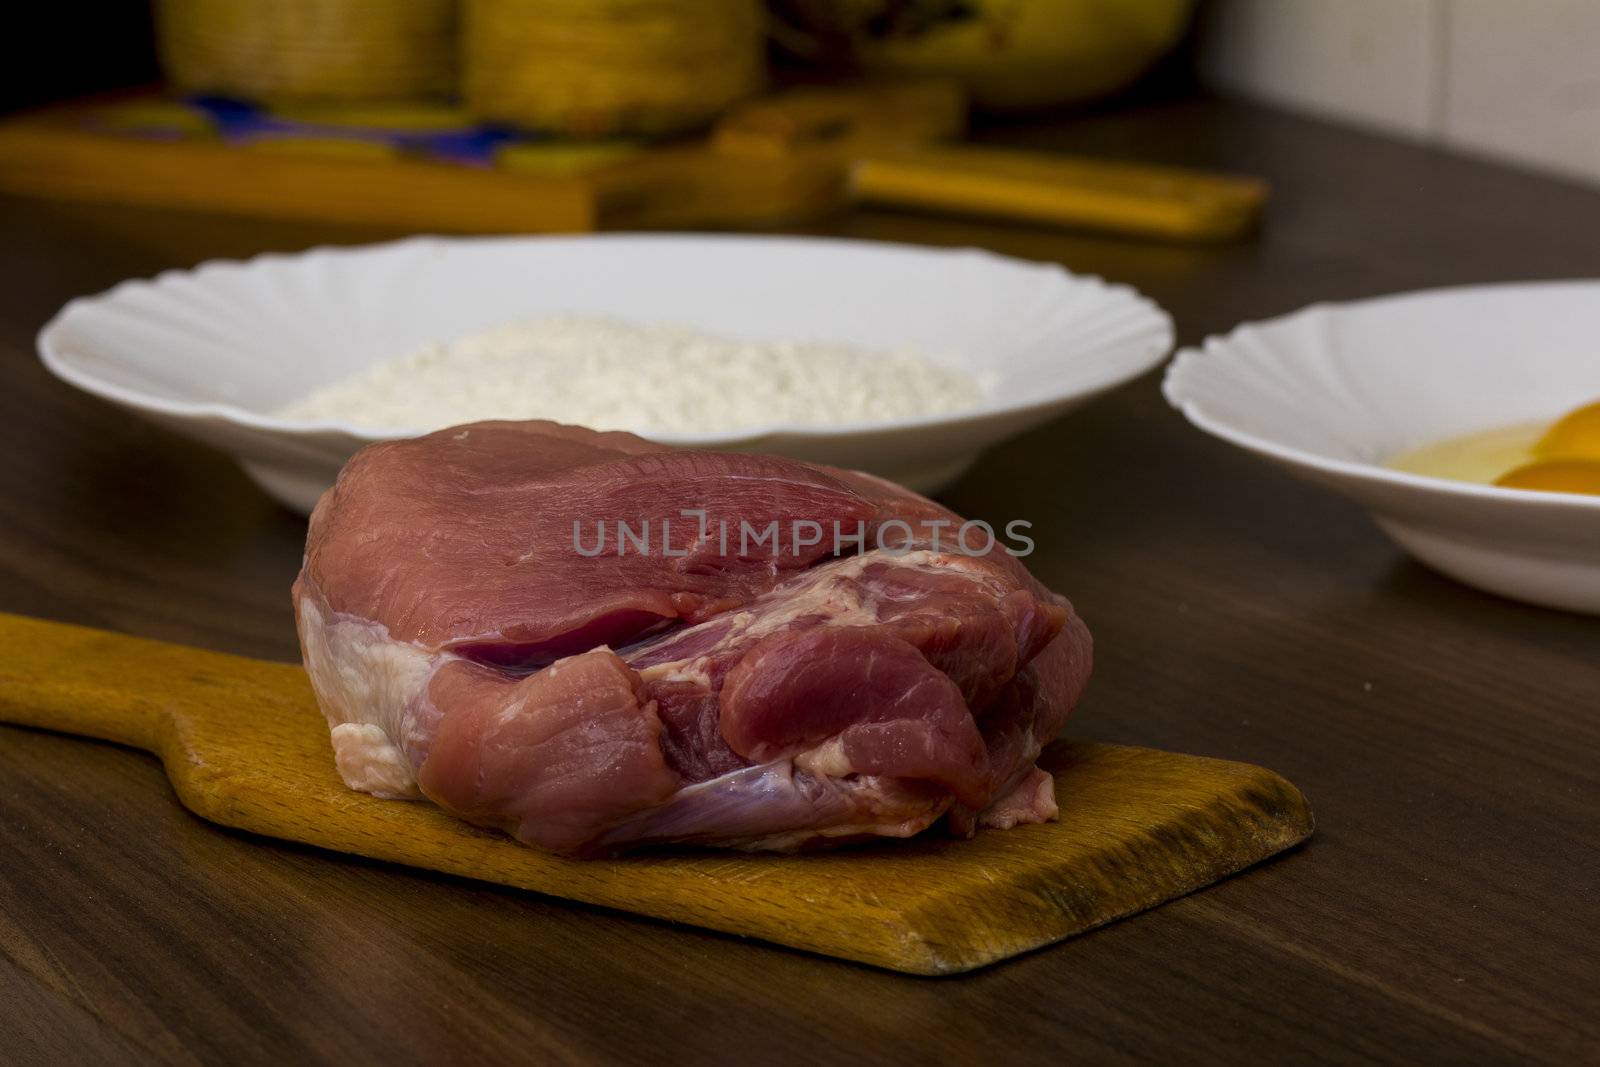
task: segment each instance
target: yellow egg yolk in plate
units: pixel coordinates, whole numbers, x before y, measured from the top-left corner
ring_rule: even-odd
[[[1440,441],[1389,460],[1391,468],[1418,474],[1516,489],[1600,495],[1600,400],[1574,410],[1552,423],[1507,426]]]
[[[1499,477],[1494,484],[1501,487],[1554,492],[1600,494],[1600,459],[1555,459],[1535,461],[1517,468]]]
[[[1541,459],[1582,459],[1600,462],[1600,400],[1568,413],[1556,422],[1534,446],[1533,453]]]

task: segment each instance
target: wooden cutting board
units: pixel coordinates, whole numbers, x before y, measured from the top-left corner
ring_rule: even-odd
[[[1046,754],[1063,816],[1059,822],[953,840],[938,837],[797,857],[677,850],[602,861],[552,857],[452,819],[426,803],[381,800],[346,789],[335,773],[326,729],[303,671],[294,665],[254,660],[0,613],[0,721],[88,736],[144,749],[160,757],[181,803],[205,819],[252,832],[681,922],[910,973],[933,975],[966,971],[1054,942],[1203,887],[1302,841],[1313,831],[1312,811],[1296,787],[1260,767],[1141,748],[1083,743],[1058,744]]]

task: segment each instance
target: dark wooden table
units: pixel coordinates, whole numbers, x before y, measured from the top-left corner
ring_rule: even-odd
[[[1569,1061],[1600,1056],[1596,845],[1600,836],[1600,621],[1522,606],[1468,590],[1407,561],[1356,508],[1194,432],[1160,399],[1154,374],[992,454],[948,496],[960,512],[1034,520],[1037,571],[1074,598],[1098,635],[1098,675],[1071,728],[1078,735],[1254,761],[1284,772],[1314,799],[1321,825],[1310,845],[1222,885],[1087,936],[966,978],[924,980],[226,832],[181,811],[154,759],[107,745],[0,727],[0,1060],[59,1062],[337,1060],[360,1062],[777,1061],[1230,1061],[1247,1054],[1300,1061]],[[299,563],[304,523],[265,500],[227,460],[76,393],[44,375],[33,357],[33,331],[68,297],[206,258],[385,236],[372,232],[11,200],[0,204],[0,608],[265,657],[296,657],[287,589]],[[1433,285],[1600,274],[1600,192],[1243,106],[1197,101],[994,133],[997,140],[1265,174],[1278,190],[1262,238],[1236,247],[1184,248],[879,212],[840,218],[818,232],[994,249],[1132,283],[1172,310],[1184,341],[1308,303]]]

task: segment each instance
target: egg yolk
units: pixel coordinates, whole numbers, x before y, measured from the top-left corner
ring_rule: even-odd
[[[1533,448],[1533,455],[1543,460],[1569,459],[1582,459],[1600,461],[1600,400],[1571,412],[1553,424]]]
[[[1495,485],[1507,488],[1600,495],[1600,458],[1592,459],[1550,459],[1536,461],[1519,467],[1496,479]]]

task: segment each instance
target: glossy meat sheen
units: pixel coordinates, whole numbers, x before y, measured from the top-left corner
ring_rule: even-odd
[[[699,618],[744,600],[771,581],[774,571],[804,568],[831,547],[819,544],[808,555],[775,557],[760,544],[748,559],[718,560],[715,544],[696,548],[699,520],[680,513],[704,506],[710,523],[745,521],[757,528],[822,515],[850,524],[873,520],[882,509],[824,470],[776,458],[665,450],[627,434],[606,434],[536,423],[483,423],[369,447],[354,457],[313,514],[305,570],[336,612],[381,621],[394,639],[439,648],[467,647],[487,659],[537,661],[624,640],[662,621]],[[584,557],[574,550],[576,520],[580,545],[595,521],[618,521],[651,531],[653,552]],[[673,551],[690,555],[667,558],[658,552],[663,529]]]
[[[368,448],[354,458],[314,513],[295,603],[308,670],[331,726],[340,770],[352,787],[384,795],[423,795],[467,820],[502,828],[535,846],[581,855],[670,840],[772,850],[919,832],[942,818],[957,833],[1055,817],[1054,790],[1032,763],[1074,705],[1090,673],[1091,641],[1082,621],[1002,550],[978,558],[934,547],[924,536],[906,553],[872,548],[872,532],[887,522],[961,521],[940,506],[875,478],[771,457],[670,451],[633,437],[537,423],[484,423]],[[867,533],[867,550],[835,557],[830,536],[811,544],[724,545],[714,532],[722,521],[762,527],[808,521]],[[598,520],[650,526],[650,548],[583,554],[572,529]]]

